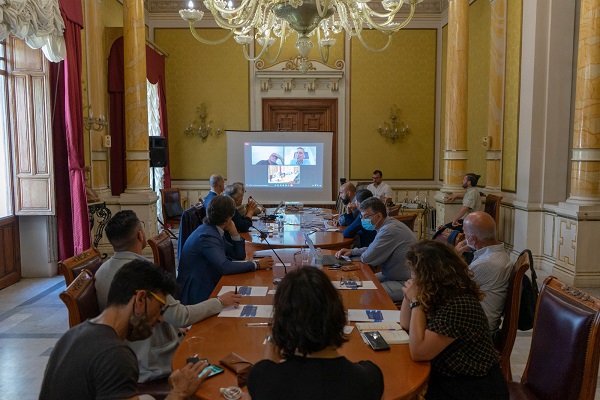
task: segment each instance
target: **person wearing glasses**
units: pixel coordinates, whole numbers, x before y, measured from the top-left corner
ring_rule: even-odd
[[[153,334],[153,328],[162,322],[167,306],[167,296],[175,291],[176,283],[172,277],[165,273],[157,266],[145,260],[134,260],[125,265],[117,272],[109,290],[106,307],[101,314],[74,327],[65,333],[56,343],[48,360],[40,393],[39,400],[114,399],[137,399],[142,395],[138,391],[138,365],[135,354],[124,344],[125,339],[131,343],[146,339]],[[207,365],[204,361],[194,364],[190,363],[171,374],[169,380],[172,388],[168,399],[186,399],[193,395],[206,376],[198,377]]]
[[[405,265],[407,251],[411,245],[417,241],[415,234],[403,223],[387,215],[386,207],[383,201],[376,197],[370,197],[363,201],[359,206],[362,228],[369,231],[377,231],[375,238],[368,247],[349,249],[342,249],[336,253],[336,257],[347,256],[360,256],[363,263],[380,267],[381,271],[376,276],[390,297],[395,302],[401,302],[404,298],[403,294],[404,282],[410,278],[410,272]]]
[[[269,359],[256,363],[250,372],[248,380],[248,390],[253,400],[298,399],[324,400],[328,399],[362,400],[381,399],[384,387],[383,374],[377,365],[370,361],[353,362],[338,353],[338,349],[348,340],[343,333],[346,317],[340,295],[323,272],[314,268],[300,268],[287,274],[278,288],[274,298],[272,332],[271,336],[276,358],[281,357],[286,361],[276,362]]]
[[[139,382],[145,382],[166,377],[171,373],[171,362],[180,340],[181,331],[177,329],[186,327],[220,312],[224,307],[238,306],[241,300],[241,295],[228,292],[216,298],[209,299],[200,303],[186,306],[176,300],[170,295],[166,296],[163,312],[164,320],[157,325],[151,337],[146,340],[126,343],[134,350],[138,359],[139,369]],[[107,307],[109,289],[114,277],[123,266],[132,261],[137,260],[148,261],[141,253],[146,245],[146,239],[142,223],[133,210],[124,210],[115,214],[106,225],[105,231],[108,239],[115,251],[114,255],[99,268],[95,275],[95,286],[100,312]]]
[[[409,348],[411,356],[415,361],[431,361],[431,371],[425,400],[445,399],[470,399],[503,400],[509,398],[508,387],[499,365],[499,357],[494,347],[490,333],[488,320],[480,302],[484,295],[464,260],[453,248],[443,243],[431,240],[424,240],[412,246],[406,257],[413,278],[407,281],[404,289],[405,297],[401,307],[400,324],[409,333]]]

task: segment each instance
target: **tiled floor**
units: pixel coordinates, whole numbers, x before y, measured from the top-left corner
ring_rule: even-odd
[[[0,400],[22,400],[37,399],[45,367],[50,353],[55,342],[68,328],[68,315],[64,305],[57,295],[64,289],[64,280],[62,276],[44,279],[25,279],[14,285],[0,291]],[[531,332],[518,332],[511,359],[514,380],[519,380],[526,364],[531,340]],[[543,271],[538,271],[538,284],[547,276]],[[600,295],[600,288],[587,290],[591,294]],[[600,400],[600,389],[596,390],[596,398]]]

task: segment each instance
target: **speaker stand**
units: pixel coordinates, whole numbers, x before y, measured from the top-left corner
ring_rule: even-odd
[[[170,236],[174,239],[178,240],[178,238],[161,220],[157,214],[157,220],[159,224],[163,227],[163,230],[166,230]],[[155,193],[155,167],[151,167],[152,169],[152,189]],[[162,198],[161,200],[161,205],[162,203]]]

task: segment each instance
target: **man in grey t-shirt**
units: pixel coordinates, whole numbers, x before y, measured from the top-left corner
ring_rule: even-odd
[[[463,219],[471,212],[484,210],[481,200],[479,192],[476,186],[481,175],[477,175],[473,173],[468,173],[463,177],[462,186],[466,191],[463,193],[453,193],[446,198],[446,201],[451,202],[458,198],[462,198],[462,206],[452,223],[453,228],[461,225]]]
[[[361,214],[361,223],[364,229],[377,231],[374,241],[367,247],[341,250],[336,253],[336,257],[347,256],[360,256],[363,263],[380,267],[382,271],[376,274],[376,276],[393,301],[402,301],[404,282],[410,278],[410,269],[405,265],[406,255],[410,246],[417,241],[416,236],[405,224],[387,215],[386,207],[382,200],[372,197],[363,201],[359,207]]]

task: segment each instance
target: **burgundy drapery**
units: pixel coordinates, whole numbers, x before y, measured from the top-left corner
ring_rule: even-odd
[[[66,59],[59,63],[51,63],[50,70],[53,107],[53,148],[54,152],[56,207],[59,259],[65,259],[83,251],[91,246],[91,239],[86,195],[84,171],[84,140],[81,80],[82,61],[81,44],[81,30],[83,26],[83,17],[80,1],[61,0],[60,4],[62,17],[65,24]]]
[[[108,75],[108,85],[110,104],[110,125],[112,141],[111,154],[111,166],[110,170],[112,195],[118,196],[126,190],[126,178],[125,145],[126,141],[125,128],[124,81],[123,37],[119,37],[112,45],[109,58]],[[165,80],[165,66],[164,57],[146,45],[146,57],[147,79],[153,84],[158,84],[160,108],[160,119],[161,135],[167,138],[167,165],[164,172],[164,184],[165,188],[171,187],[168,150],[168,129],[166,103]]]

